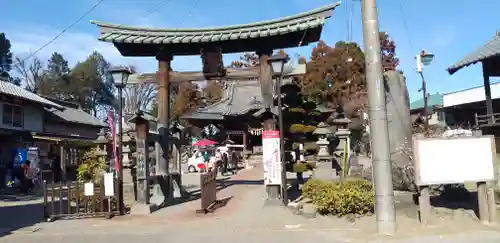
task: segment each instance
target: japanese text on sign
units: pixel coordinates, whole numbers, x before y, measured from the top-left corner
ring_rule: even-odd
[[[264,180],[265,185],[282,185],[281,172],[282,168],[280,152],[280,146],[279,131],[263,131],[262,135],[263,153]]]

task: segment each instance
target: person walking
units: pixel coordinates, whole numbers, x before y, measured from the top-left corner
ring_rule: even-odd
[[[204,151],[203,154],[203,161],[205,164],[205,170],[208,171],[210,159],[210,155],[209,155],[208,151]]]
[[[215,166],[213,166],[217,169],[217,173],[219,171],[221,171],[222,174],[222,170],[220,168],[222,165],[222,154],[220,150],[221,149],[217,149],[215,153]]]
[[[223,152],[225,153],[222,153],[222,174],[225,175],[228,171],[228,160],[229,160],[227,152]]]

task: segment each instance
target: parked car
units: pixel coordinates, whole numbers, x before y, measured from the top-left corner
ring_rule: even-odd
[[[197,150],[195,150],[193,154],[188,160],[188,173],[203,172],[211,169],[215,163],[215,156],[210,156],[210,159],[208,164],[206,165],[203,160],[203,157],[201,152]]]

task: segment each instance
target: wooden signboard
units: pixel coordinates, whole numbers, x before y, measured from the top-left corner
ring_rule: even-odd
[[[217,188],[216,187],[216,177],[217,173],[215,169],[211,171],[203,173],[200,176],[201,194],[201,208],[200,212],[206,213],[212,211],[211,208],[215,205],[217,200],[216,195]]]

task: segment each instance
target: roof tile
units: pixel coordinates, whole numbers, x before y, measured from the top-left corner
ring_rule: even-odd
[[[55,107],[60,109],[63,108],[63,107],[55,103],[37,95],[11,83],[3,81],[0,81],[0,93],[3,94],[27,100],[44,105],[45,106],[51,107]]]
[[[500,30],[493,38],[481,47],[471,53],[467,55],[461,60],[448,68],[447,70],[449,74],[453,74],[457,71],[464,67],[471,65],[489,58],[500,55]]]
[[[296,15],[278,19],[247,24],[213,28],[183,29],[175,29],[139,28],[105,23],[94,21],[90,21],[101,29],[101,35],[98,40],[109,42],[120,43],[132,43],[141,44],[146,43],[165,44],[188,43],[213,42],[228,40],[232,40],[273,36],[285,34],[291,32],[315,28],[324,25],[326,19],[331,16],[331,11],[341,4],[338,2],[317,9]]]

